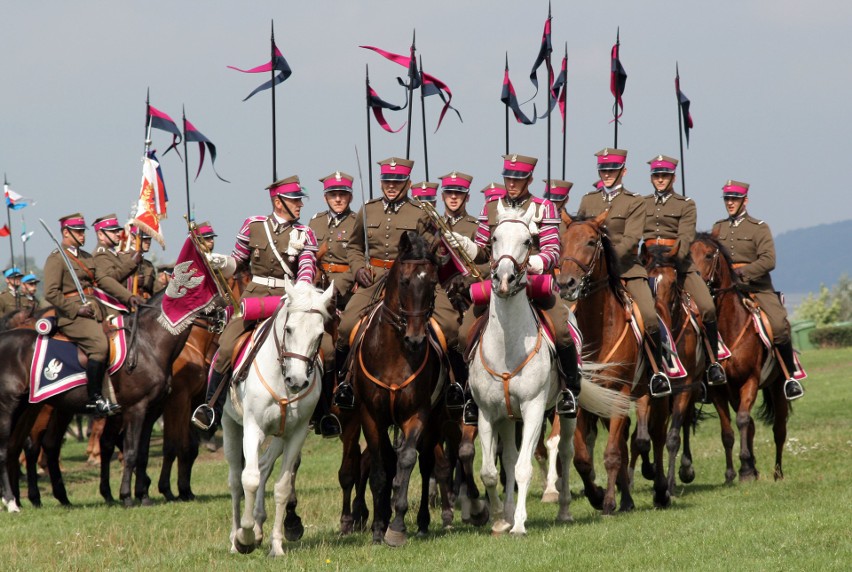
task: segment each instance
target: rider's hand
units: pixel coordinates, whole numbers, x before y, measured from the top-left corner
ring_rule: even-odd
[[[448,242],[451,247],[457,250],[464,250],[471,259],[475,259],[478,253],[479,249],[475,242],[468,237],[462,234],[456,232],[452,232]]]
[[[371,272],[366,268],[361,268],[356,272],[355,277],[356,282],[361,286],[365,288],[370,287],[373,283],[373,277]]]
[[[136,295],[134,295],[129,298],[129,306],[134,309],[138,307],[140,304],[144,303],[144,299],[140,296]]]
[[[529,257],[527,265],[528,267],[528,272],[531,274],[542,274],[544,269],[544,262],[543,258],[539,255],[533,255]]]
[[[83,305],[78,309],[77,314],[78,317],[91,318],[95,318],[95,313],[93,307],[87,303]]]
[[[140,251],[135,251],[133,255],[132,254],[132,259],[135,264],[138,265],[141,263],[143,257],[143,253]]]
[[[217,253],[209,252],[211,253],[204,253],[212,269],[219,269],[224,268],[227,263],[228,256]]]

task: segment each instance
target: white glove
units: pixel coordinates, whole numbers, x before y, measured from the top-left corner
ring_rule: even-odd
[[[215,253],[204,253],[212,269],[219,269],[226,278],[230,278],[234,273],[236,269],[236,260],[231,256]]]
[[[527,269],[529,274],[534,274],[538,275],[543,273],[544,267],[544,262],[543,258],[539,255],[533,255],[528,258]]]
[[[464,250],[471,259],[474,261],[479,251],[479,248],[472,239],[466,236],[456,232],[451,232],[452,240],[448,240],[452,248],[459,250]]]
[[[289,242],[286,254],[290,256],[296,256],[303,250],[306,233],[302,230],[293,228],[289,235]]]

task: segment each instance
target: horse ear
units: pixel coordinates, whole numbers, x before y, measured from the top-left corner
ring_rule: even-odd
[[[568,212],[563,209],[561,212],[561,218],[562,222],[566,225],[570,225],[573,221],[572,217],[568,214]]]
[[[292,297],[292,292],[293,286],[290,280],[289,281],[289,277],[285,277],[284,281],[284,285],[285,295],[288,297]]]
[[[332,280],[329,286],[323,293],[320,300],[323,307],[327,308],[331,308],[331,301],[333,298],[335,293],[334,284],[334,280]]]
[[[597,216],[594,219],[595,224],[600,227],[604,224],[609,213],[609,211],[605,210]]]
[[[498,220],[500,220],[504,215],[506,210],[502,203],[503,203],[501,198],[496,201],[497,203],[497,208]]]
[[[412,237],[409,235],[414,234],[412,231],[404,231],[401,236],[398,247],[400,253],[404,252],[408,252],[411,248],[411,241]]]
[[[720,231],[720,227],[717,227],[712,230],[711,235],[714,239],[718,239]]]

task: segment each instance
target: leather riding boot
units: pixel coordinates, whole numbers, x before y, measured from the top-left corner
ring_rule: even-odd
[[[465,403],[465,393],[464,389],[466,386],[468,371],[461,354],[453,350],[448,350],[448,361],[453,374],[454,382],[447,385],[445,396],[446,407],[450,410],[457,410],[463,408]]]
[[[581,387],[578,363],[578,355],[574,343],[564,346],[557,346],[556,350],[559,363],[561,375],[559,377],[561,387],[555,410],[558,415],[569,418],[574,418],[577,414],[577,399],[580,393]]]
[[[777,344],[776,346],[786,367],[789,377],[785,380],[784,387],[784,393],[787,400],[792,401],[800,398],[804,395],[804,391],[803,387],[799,381],[793,378],[793,374],[796,369],[792,344],[790,341],[782,344]]]
[[[662,347],[661,336],[659,332],[653,333],[646,333],[647,338],[649,339],[654,360],[659,370],[651,375],[649,386],[651,397],[656,398],[670,395],[672,391],[670,380],[663,370],[664,366],[662,355],[663,349]]]
[[[191,419],[192,424],[203,431],[209,431],[215,427],[216,421],[221,419],[224,404],[225,394],[225,390],[222,391],[212,409],[209,404],[212,399],[214,394],[226,375],[213,370],[207,390],[204,402],[196,408]]]
[[[105,362],[94,360],[89,360],[86,367],[87,387],[89,402],[86,408],[93,410],[96,416],[111,416],[119,413],[121,409],[120,405],[111,402],[102,395],[102,390],[103,380],[108,367]]]
[[[333,395],[332,403],[339,408],[345,410],[350,410],[355,408],[355,397],[351,385],[348,380],[348,374],[346,361],[349,352],[349,348],[337,348],[335,355],[335,366],[337,370],[337,375],[338,383]]]
[[[331,403],[334,383],[336,378],[336,373],[333,368],[324,372],[322,379],[322,390],[313,415],[312,421],[315,433],[326,438],[332,438],[338,436],[342,433],[342,427],[338,417],[331,412]]]
[[[478,406],[470,395],[465,402],[462,417],[464,425],[476,426],[478,423]]]
[[[717,360],[718,352],[718,335],[717,322],[704,322],[705,330],[712,354],[708,359],[710,363],[706,371],[708,385],[712,386],[725,384],[727,381],[724,369]]]

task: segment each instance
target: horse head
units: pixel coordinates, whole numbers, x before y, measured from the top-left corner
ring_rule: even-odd
[[[712,292],[721,289],[729,288],[740,281],[733,271],[733,263],[730,255],[714,234],[706,233],[698,233],[690,248],[690,255],[697,269]]]
[[[396,296],[398,303],[398,315],[391,316],[402,336],[405,347],[410,351],[421,349],[426,340],[428,322],[434,309],[435,293],[438,282],[438,260],[435,250],[439,243],[430,248],[426,240],[413,232],[407,231],[401,237],[399,245],[399,253],[388,279],[388,294]],[[393,309],[386,304],[386,312],[393,313]]]
[[[492,291],[501,298],[512,296],[526,288],[527,265],[533,244],[530,226],[534,213],[532,209],[527,210],[503,207],[502,201],[497,201],[497,221],[491,235],[492,247],[491,265],[492,283]]]
[[[322,337],[325,330],[325,324],[330,318],[330,310],[334,292],[333,283],[324,291],[315,289],[312,285],[302,282],[292,285],[288,279],[285,283],[286,302],[283,310],[277,313],[273,327],[275,332],[281,332],[281,341],[279,351],[279,361],[287,390],[292,394],[296,394],[308,387],[313,376]]]
[[[672,310],[678,301],[677,275],[680,269],[685,270],[686,264],[680,265],[671,255],[671,250],[667,247],[651,246],[644,249],[644,259],[649,278],[654,282],[653,290],[657,304],[657,312],[670,323]]]
[[[560,261],[560,270],[557,281],[560,288],[560,295],[563,299],[576,300],[583,297],[590,292],[591,283],[601,276],[606,276],[607,270],[604,247],[605,233],[603,226],[607,215],[606,211],[596,217],[587,219],[572,219],[567,213],[563,212],[562,217],[566,225],[566,230],[561,237],[562,247],[562,255]]]

